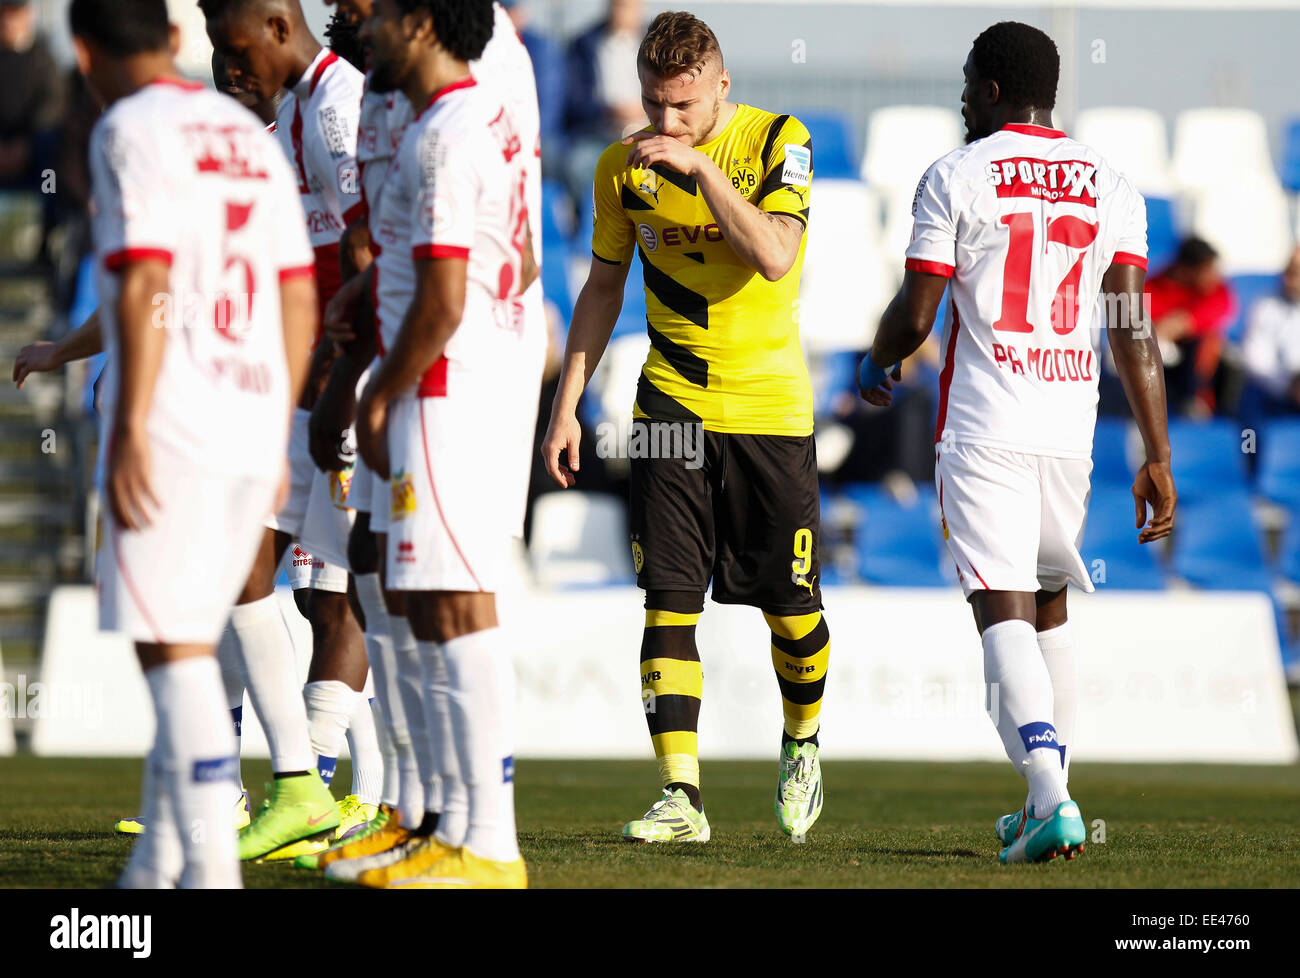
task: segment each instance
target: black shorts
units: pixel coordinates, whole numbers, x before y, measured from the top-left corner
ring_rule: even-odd
[[[807,614],[821,609],[819,492],[814,438],[810,436],[727,434],[704,431],[697,425],[636,420],[629,441],[631,542],[639,586],[645,590],[706,592],[712,579],[714,602],[751,605],[777,615]]]

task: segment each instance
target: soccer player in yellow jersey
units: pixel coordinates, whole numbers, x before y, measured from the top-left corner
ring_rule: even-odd
[[[710,581],[714,601],[758,606],[771,628],[771,654],[785,709],[776,810],[781,829],[800,840],[820,815],[823,791],[816,736],[830,644],[819,586],[819,505],[810,384],[798,337],[796,312],[813,166],[810,135],[797,119],[729,102],[730,81],[716,37],[706,25],[686,12],[663,13],[652,22],[637,55],[643,102],[651,126],[606,149],[595,172],[593,262],[571,323],[560,384],[542,451],[550,474],[566,489],[577,481],[580,430],[575,409],[618,320],[629,263],[637,254],[643,264],[651,348],[639,381],[628,453],[631,467],[631,545],[640,588],[646,590],[646,615],[641,654],[642,693],[663,787],[662,799],[622,829],[625,839],[646,842],[707,841],[710,831],[701,796],[696,732],[704,680],[694,634]]]

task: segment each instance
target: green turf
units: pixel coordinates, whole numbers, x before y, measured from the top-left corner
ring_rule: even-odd
[[[706,802],[714,837],[708,845],[636,846],[619,842],[618,827],[655,800],[653,763],[520,761],[516,779],[521,843],[535,887],[828,887],[851,886],[934,887],[1071,886],[1086,887],[1294,887],[1300,879],[1300,769],[1293,767],[1082,765],[1070,783],[1088,824],[1104,819],[1106,842],[1090,841],[1083,858],[1035,866],[1000,867],[991,828],[994,817],[1016,806],[1021,783],[1003,765],[826,762],[826,811],[803,846],[780,836],[771,807],[777,767],[774,762],[705,762]],[[136,761],[19,758],[0,759],[0,887],[97,887],[111,883],[129,851],[130,841],[111,832],[112,821],[136,810],[140,764]],[[249,887],[329,886],[318,875],[281,865],[244,867]],[[266,762],[246,762],[245,781],[259,787],[266,775]],[[335,784],[348,784],[347,765],[342,763]]]

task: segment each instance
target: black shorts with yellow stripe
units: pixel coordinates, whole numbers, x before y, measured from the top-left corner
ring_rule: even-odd
[[[629,441],[631,542],[638,586],[647,591],[688,591],[703,595],[712,581],[714,602],[751,605],[773,614],[796,615],[821,610],[819,553],[820,515],[814,436],[731,434],[706,431],[696,424],[635,420]]]

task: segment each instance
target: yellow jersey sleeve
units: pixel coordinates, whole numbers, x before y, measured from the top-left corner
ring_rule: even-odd
[[[756,202],[758,207],[765,212],[795,217],[806,225],[809,213],[812,172],[812,139],[806,127],[794,116],[779,116],[772,124],[765,144],[763,157],[764,173],[763,180]]]
[[[635,245],[635,228],[622,203],[623,180],[629,148],[616,142],[602,153],[596,166],[593,195],[593,226],[592,251],[595,258],[610,264],[624,264],[632,257]]]

